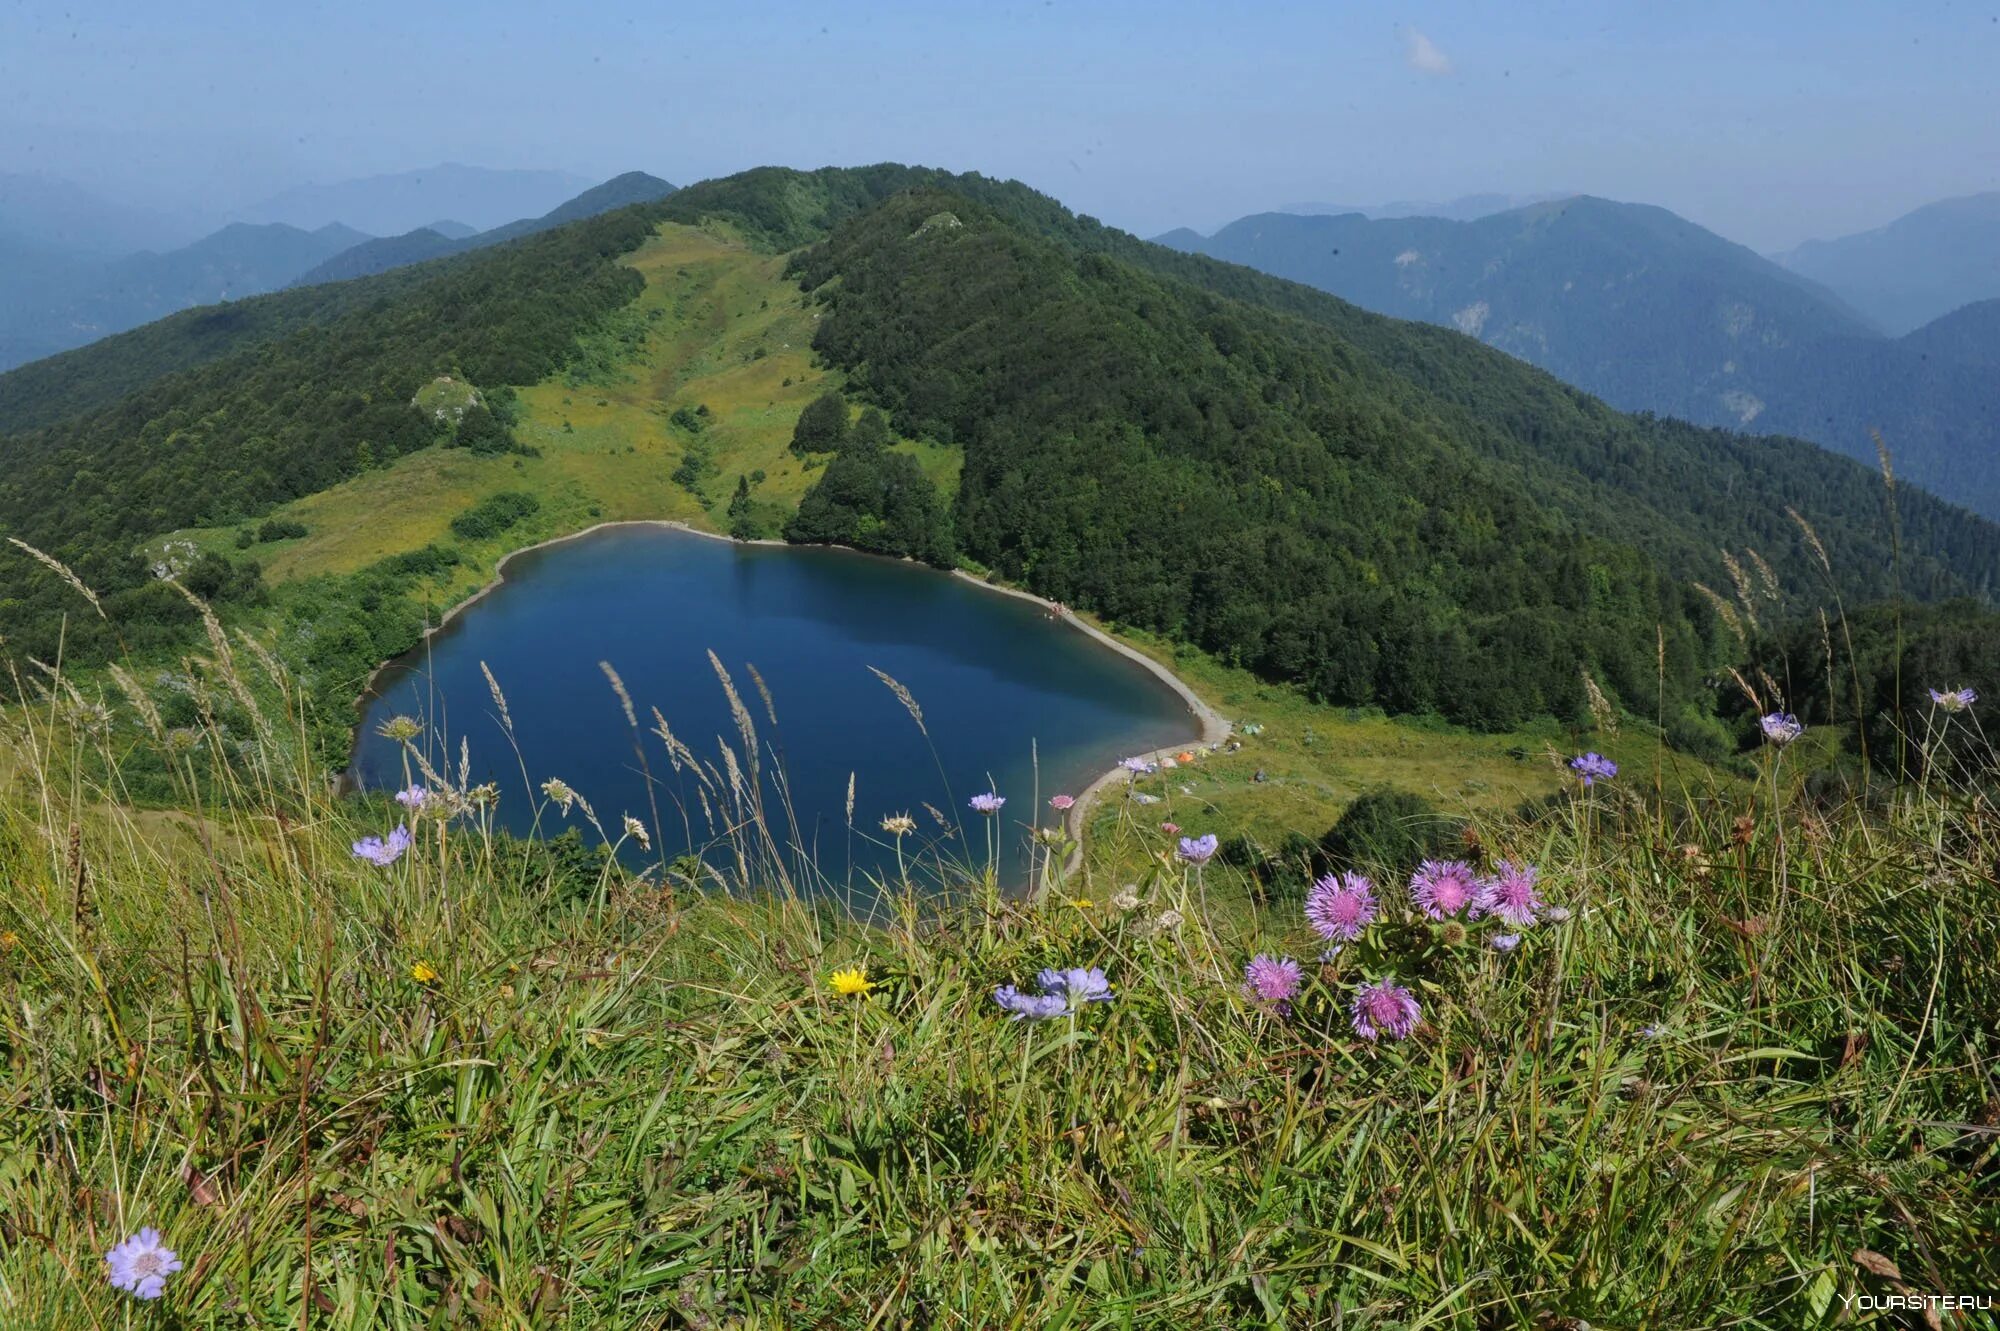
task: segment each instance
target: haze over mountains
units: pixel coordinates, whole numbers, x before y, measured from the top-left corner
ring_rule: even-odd
[[[0,212],[0,370],[50,356],[191,307],[235,300],[287,286],[341,280],[502,242],[621,206],[662,197],[673,185],[638,171],[564,197],[534,216],[515,215],[484,231],[449,216],[402,235],[380,238],[334,219],[307,229],[285,221],[233,222],[193,243],[161,253],[146,250],[109,260],[84,247],[137,235],[148,224],[77,191],[54,188],[30,178],[0,178],[0,209],[18,200],[16,213]],[[557,172],[503,172],[449,167],[295,192],[251,212],[313,219],[341,206],[375,219],[425,214],[439,208],[482,218],[511,199],[545,198],[549,189],[572,178]],[[18,217],[18,233],[2,229]],[[9,191],[7,179],[26,181]]]
[[[2000,297],[2000,191],[1946,200],[1921,207],[1884,227],[1836,239],[1809,241],[1776,257],[1787,268],[1825,284],[1892,334],[1907,333],[1970,302]]]
[[[446,217],[482,231],[525,217],[539,217],[594,183],[587,177],[557,170],[501,170],[445,163],[426,169],[292,188],[241,211],[241,221],[276,222],[311,228],[338,221],[374,236],[398,235]]]
[[[1992,318],[1973,312],[1899,339],[1885,336],[1864,312],[1824,285],[1659,208],[1579,196],[1460,222],[1443,219],[1261,214],[1243,219],[1206,238],[1171,232],[1161,242],[1310,284],[1382,313],[1449,326],[1535,364],[1621,408],[1675,416],[1698,423],[1802,437],[1865,461],[1875,457],[1874,432],[1880,430],[1904,476],[1995,516],[2000,508],[2000,376],[1994,372]]]

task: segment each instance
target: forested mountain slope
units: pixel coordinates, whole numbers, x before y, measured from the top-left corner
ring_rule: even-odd
[[[1883,335],[1826,288],[1660,209],[1578,197],[1462,223],[1433,218],[1300,217],[1270,213],[1242,219],[1205,240],[1177,232],[1177,246],[1313,285],[1378,312],[1450,326],[1544,369],[1622,409],[1657,412],[1702,424],[1802,437],[1866,462],[1873,459],[1878,431],[1908,478],[1991,516],[2000,516],[2000,379],[1955,368],[1961,357],[1930,355]]]
[[[1854,601],[1902,588],[1924,598],[1990,590],[2000,554],[1996,528],[1918,491],[1899,491],[1903,560],[1894,564],[1880,478],[1814,447],[1627,417],[1459,334],[1370,315],[1322,293],[1115,233],[1017,185],[895,166],[809,173],[762,169],[481,253],[376,279],[367,299],[286,309],[284,328],[202,367],[156,379],[117,403],[7,438],[0,526],[68,559],[116,598],[152,596],[130,552],[145,537],[195,524],[231,523],[441,440],[437,426],[408,405],[431,377],[450,372],[490,390],[538,382],[592,346],[645,284],[622,260],[664,219],[722,228],[775,251],[805,246],[792,271],[822,305],[816,348],[861,400],[886,410],[898,434],[964,450],[948,527],[926,533],[1042,593],[1180,638],[1336,701],[1440,712],[1482,726],[1578,707],[1585,667],[1627,702],[1650,711],[1663,677],[1673,708],[1705,706],[1704,672],[1734,649],[1695,579],[1726,587],[1722,548],[1803,604],[1830,583]],[[38,567],[0,564],[0,629],[17,649],[49,653],[71,595]],[[111,631],[72,619],[68,651],[105,650]],[[860,454],[834,466],[864,507],[870,471]],[[1818,527],[1825,567],[1786,511],[1793,507]],[[1753,571],[1752,597],[1779,615]]]

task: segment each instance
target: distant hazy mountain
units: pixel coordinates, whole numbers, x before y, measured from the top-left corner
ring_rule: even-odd
[[[1968,303],[2000,297],[2000,191],[1935,202],[1914,211],[1881,228],[1833,240],[1809,241],[1778,257],[1787,268],[1824,283],[1893,334],[1908,332]]]
[[[366,238],[358,231],[335,224],[310,232],[283,225],[253,225],[237,223],[185,247],[164,253],[143,252],[107,262],[36,254],[11,254],[0,242],[0,369],[82,345],[193,306],[212,304],[278,289],[302,271]]]
[[[1661,209],[1582,197],[1502,213],[1473,222],[1257,214],[1183,248],[1314,285],[1379,312],[1448,325],[1550,371],[1624,409],[1651,411],[1704,424],[1798,435],[1863,460],[1874,458],[1873,430],[1881,430],[1906,477],[1988,514],[2000,515],[2000,376],[1977,373],[1960,357],[1937,350],[1970,332],[1943,326],[1922,345],[1891,341],[1826,288]]]
[[[110,257],[149,248],[162,249],[184,244],[202,232],[186,219],[114,203],[68,181],[45,175],[0,172],[0,236],[56,253]]]
[[[1479,193],[1444,201],[1397,201],[1376,205],[1349,205],[1320,202],[1305,202],[1283,205],[1276,211],[1299,215],[1338,215],[1356,213],[1374,219],[1390,219],[1414,217],[1434,217],[1460,221],[1471,221],[1502,212],[1568,196],[1552,193],[1519,195],[1498,193]]]
[[[449,239],[463,239],[477,233],[478,229],[468,224],[449,219],[430,222],[425,229],[435,232]]]
[[[1904,346],[1924,356],[1970,364],[2000,367],[2000,299],[1989,299],[1967,305],[1908,334],[1901,341]]]
[[[389,237],[368,240],[334,256],[296,278],[292,285],[305,286],[366,276],[430,259],[482,248],[634,204],[654,201],[674,192],[674,185],[643,172],[628,172],[574,196],[540,217],[517,220],[479,233],[453,237],[432,226]]]
[[[540,216],[589,185],[589,179],[558,171],[489,169],[448,163],[422,170],[291,189],[238,213],[242,220],[316,228],[338,220],[373,235],[397,235],[426,226],[437,218],[452,218],[482,230],[525,216]]]

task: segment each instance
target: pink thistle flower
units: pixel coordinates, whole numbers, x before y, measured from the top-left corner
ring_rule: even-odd
[[[1170,837],[1178,834],[1180,830],[1179,824],[1170,821],[1163,821],[1160,825],[1160,829],[1163,834]]]
[[[1051,807],[1059,812],[1065,812],[1072,808],[1076,802],[1073,796],[1066,794],[1058,794],[1051,797],[1048,802]]]
[[[1358,987],[1351,1009],[1351,1020],[1355,1034],[1373,1042],[1384,1036],[1399,1040],[1409,1038],[1421,1016],[1420,1006],[1414,994],[1390,978],[1374,984],[1365,984]]]
[[[1487,883],[1481,905],[1483,912],[1495,915],[1508,925],[1517,929],[1533,925],[1546,904],[1537,892],[1537,869],[1531,865],[1517,865],[1505,860],[1499,862],[1497,875]]]
[[[1371,879],[1357,873],[1343,873],[1337,877],[1330,874],[1315,881],[1307,895],[1304,910],[1308,922],[1315,931],[1328,940],[1350,941],[1356,938],[1376,919],[1378,908]]]
[[[1471,866],[1463,861],[1438,861],[1424,860],[1411,878],[1411,896],[1417,907],[1433,920],[1441,920],[1470,909],[1476,914],[1481,898],[1481,885]]]
[[[1302,984],[1302,975],[1299,963],[1291,958],[1274,958],[1265,954],[1257,954],[1245,967],[1244,995],[1252,1000],[1273,1006],[1281,1011],[1289,1012],[1290,1002],[1297,994]]]

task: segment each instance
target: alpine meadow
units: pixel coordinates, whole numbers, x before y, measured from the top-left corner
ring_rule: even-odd
[[[358,149],[385,121],[329,122],[301,91],[271,87],[273,148],[231,157],[171,106],[154,130],[35,128],[43,159],[0,155],[1,351],[0,538],[0,1325],[10,1328],[1526,1328],[1986,1326],[2000,1291],[2000,763],[1982,717],[2000,693],[2000,551],[1983,204],[1948,199],[1950,260],[1814,186],[1752,209],[1691,189],[1677,158],[1709,116],[1618,121],[1656,153],[1613,155],[1586,133],[1606,94],[1487,18],[1396,28],[1390,71],[1346,76],[1383,108],[1372,143],[1290,79],[1279,33],[1359,52],[1360,17],[1245,12],[1243,31],[1197,36],[1175,6],[1114,46],[1088,16],[750,15],[586,17],[536,40],[540,77],[507,99],[529,17],[507,2],[452,37],[489,72],[325,96],[407,119],[413,160]],[[305,15],[250,36],[189,13],[152,33],[199,70],[199,38],[320,87],[287,43],[359,49]],[[1326,137],[1318,163],[1217,145],[1251,123],[1249,69]],[[1428,98],[1489,118],[1511,176],[1469,175],[1455,140],[1413,163]],[[1060,72],[1092,50],[1113,82],[1155,77],[1212,41],[1216,80],[1122,108]],[[1074,156],[978,119],[926,62],[978,58],[962,87],[1083,130]],[[149,211],[105,202],[143,163],[182,137],[215,158]],[[1668,108],[1712,59],[1655,36],[1618,68]],[[1903,30],[1855,12],[1786,55],[1805,81]],[[1976,99],[1985,21],[1952,38],[1924,112],[1941,124]],[[96,70],[137,28],[64,51],[34,15],[0,24],[54,67]],[[673,170],[547,171],[557,133],[575,154],[653,141]],[[1017,22],[1064,35],[1039,94],[983,63],[1014,57]],[[751,166],[929,148],[922,160],[1001,160],[1037,183],[917,165]],[[1552,172],[1611,191],[1636,178],[1705,219],[1542,189]],[[1454,175],[1511,192],[1444,205],[1268,205],[1279,197],[1444,197]],[[667,134],[622,80],[673,58],[660,106],[714,99]],[[1128,218],[1242,216],[1212,234],[1101,223],[1055,196]],[[1179,136],[1185,180],[1140,171],[1132,139]],[[819,42],[897,98],[824,88]],[[1769,259],[1708,232],[1789,220]],[[1518,20],[1579,60],[1590,44],[1532,5]],[[1742,13],[1708,17],[1752,49],[1777,37]],[[381,15],[386,33],[430,42],[427,17]]]

